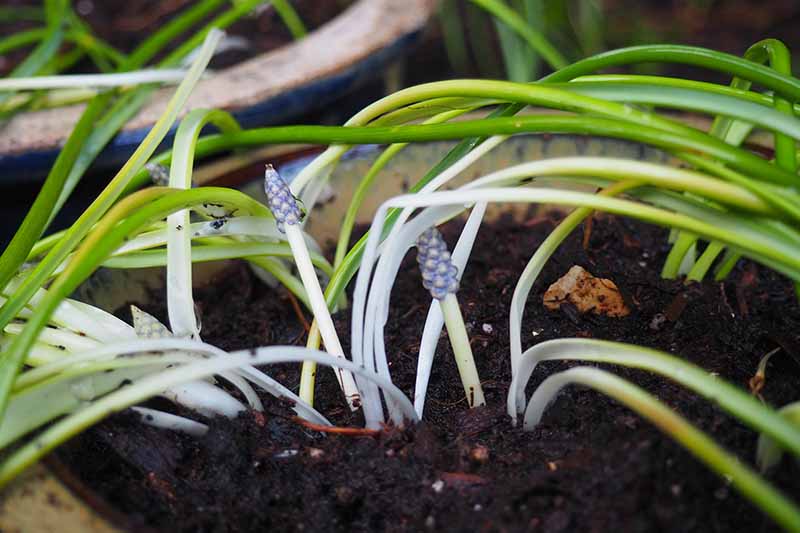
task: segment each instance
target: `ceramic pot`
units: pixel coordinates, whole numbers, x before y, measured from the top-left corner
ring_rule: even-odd
[[[301,114],[318,109],[355,89],[369,79],[374,78],[416,44],[435,7],[435,0],[359,0],[335,18],[300,40],[217,72],[199,82],[188,102],[184,112],[197,108],[216,108],[231,111],[244,127],[270,125],[288,121]],[[0,127],[0,180],[10,182],[40,179],[47,172],[84,108],[84,104],[22,113]],[[117,165],[125,161],[138,145],[161,114],[174,90],[165,87],[134,117],[110,143],[96,161],[98,167]],[[169,135],[165,143],[172,143]]]

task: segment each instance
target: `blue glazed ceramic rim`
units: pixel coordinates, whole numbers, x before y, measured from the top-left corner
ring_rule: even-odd
[[[416,43],[422,34],[422,28],[404,35],[386,47],[366,57],[344,70],[327,77],[318,79],[248,107],[233,111],[234,115],[244,128],[284,123],[302,114],[319,109],[376,77],[380,70]],[[59,152],[58,147],[39,151],[31,151],[14,154],[0,154],[0,184],[28,183],[41,181],[51,167]],[[149,128],[141,128],[130,131],[122,131],[112,140],[95,161],[93,170],[122,165],[149,132]],[[171,145],[176,127],[172,128],[159,149]]]

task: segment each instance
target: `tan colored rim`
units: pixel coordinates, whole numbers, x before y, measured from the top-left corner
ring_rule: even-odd
[[[230,111],[245,108],[305,85],[314,80],[321,79],[346,70],[365,58],[383,49],[407,34],[423,27],[435,9],[435,0],[358,0],[355,4],[327,24],[311,33],[303,39],[216,73],[198,83],[183,112],[198,108],[216,108]],[[84,104],[30,112],[16,116],[0,129],[0,153],[12,154],[49,149],[62,144],[83,112]],[[161,89],[148,105],[124,127],[124,132],[147,127],[155,122],[162,113],[172,93],[171,89]]]

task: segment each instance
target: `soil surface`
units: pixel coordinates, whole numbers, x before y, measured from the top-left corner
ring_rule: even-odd
[[[190,0],[145,0],[103,1],[82,0],[74,3],[76,12],[91,28],[95,35],[125,53],[130,52],[165,24],[195,3]],[[273,7],[255,10],[226,29],[226,34],[242,39],[237,46],[217,54],[211,63],[211,68],[218,69],[233,65],[266,51],[277,48],[292,41],[293,37]],[[333,18],[350,4],[352,0],[293,0],[292,5],[309,31],[316,29]],[[5,75],[29,53],[30,49],[22,49],[0,57],[0,75]],[[229,7],[229,3],[223,3],[222,8],[194,27],[155,59],[160,59],[200,28]],[[40,26],[42,23],[24,22],[4,23],[0,20],[0,35]],[[96,67],[90,61],[86,60],[78,63],[71,72],[95,71]],[[9,6],[42,6],[41,0],[10,0]]]
[[[194,439],[143,426],[128,414],[115,416],[66,445],[58,455],[107,502],[121,512],[129,530],[202,532],[289,531],[668,531],[672,532],[777,531],[776,527],[721,479],[648,423],[620,405],[589,389],[569,387],[548,410],[542,424],[531,433],[514,428],[503,410],[510,378],[507,312],[518,274],[557,219],[553,216],[530,216],[523,224],[505,220],[482,229],[458,295],[468,327],[489,407],[468,410],[446,337],[440,340],[423,423],[407,429],[390,428],[376,436],[323,435],[293,422],[285,405],[267,398],[264,416],[249,413],[236,420],[211,420],[207,436]],[[800,314],[790,283],[764,268],[742,261],[726,283],[683,284],[658,277],[667,249],[667,231],[622,219],[604,217],[595,219],[588,248],[582,248],[582,232],[576,231],[546,267],[527,304],[523,330],[525,347],[549,339],[578,336],[632,342],[676,353],[745,389],[765,353],[781,348],[768,364],[762,398],[776,407],[796,400],[800,384]],[[277,343],[303,344],[306,332],[282,289],[272,290],[259,283],[244,265],[237,265],[196,298],[202,311],[204,340],[228,350]],[[417,349],[429,298],[421,287],[415,260],[410,254],[395,286],[386,339],[394,382],[410,396],[413,389]],[[665,379],[639,371],[610,369],[648,389],[749,464],[753,461],[757,435],[702,399]],[[575,264],[617,283],[633,312],[622,319],[579,314],[566,309],[551,312],[542,306],[543,290]],[[339,425],[358,426],[341,400],[332,371],[318,373],[318,408]],[[767,477],[796,500],[800,498],[800,466],[786,459]],[[268,368],[277,379],[294,388],[300,375],[294,365]],[[576,364],[546,363],[536,370],[529,391],[549,374]],[[444,236],[452,247],[462,221],[445,226]],[[336,316],[338,331],[349,332],[348,315]],[[156,306],[147,310],[164,317],[164,309]]]

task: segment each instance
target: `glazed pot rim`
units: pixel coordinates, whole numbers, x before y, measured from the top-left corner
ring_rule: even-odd
[[[229,110],[245,127],[274,124],[322,106],[360,85],[418,41],[435,7],[435,0],[357,0],[353,5],[303,38],[207,76],[197,84],[181,114],[200,107]],[[56,108],[24,112],[12,117],[0,131],[0,168],[7,182],[36,180],[47,170],[85,108],[85,103]],[[163,111],[173,92],[173,88],[159,89],[150,101],[114,138],[99,157],[95,165],[108,166],[123,162],[144,137]]]

